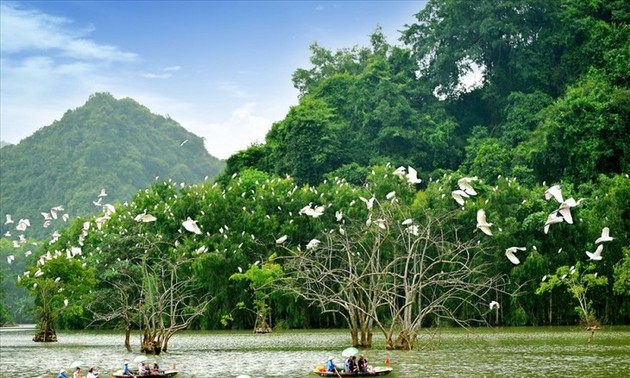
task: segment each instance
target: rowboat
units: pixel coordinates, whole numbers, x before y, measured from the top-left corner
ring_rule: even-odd
[[[320,376],[325,377],[342,377],[346,376],[359,377],[365,377],[384,376],[392,372],[394,368],[388,367],[373,367],[370,371],[366,372],[352,373],[347,373],[340,369],[338,372],[332,372],[326,371],[325,366],[319,365],[314,368],[313,372]]]
[[[146,378],[144,377],[153,378],[166,378],[175,376],[179,372],[176,370],[169,370],[161,371],[158,373],[154,373],[139,375],[137,371],[131,371],[130,374],[124,374],[122,369],[112,373],[113,377],[118,378],[128,378],[139,377]]]

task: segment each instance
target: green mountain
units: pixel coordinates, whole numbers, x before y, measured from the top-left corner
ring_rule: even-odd
[[[0,148],[1,148],[7,145],[11,145],[11,143],[1,140],[0,141]]]
[[[29,219],[31,226],[25,234],[30,237],[44,237],[63,225],[62,214],[67,213],[71,217],[98,214],[103,208],[93,203],[98,201],[100,192],[104,188],[107,196],[102,197],[101,204],[128,201],[140,189],[148,187],[159,176],[160,180],[171,179],[177,182],[193,183],[213,178],[224,168],[224,162],[210,155],[205,149],[202,138],[188,131],[175,121],[152,113],[147,108],[128,98],[118,100],[107,93],[98,93],[91,96],[83,106],[66,112],[60,120],[40,129],[16,145],[8,145],[2,148],[0,154],[0,206],[2,214],[2,233],[9,231],[17,235],[15,228],[20,218]],[[60,205],[64,207],[50,223],[49,228],[44,228],[44,217],[40,214]],[[5,225],[4,214],[12,214],[15,223]]]

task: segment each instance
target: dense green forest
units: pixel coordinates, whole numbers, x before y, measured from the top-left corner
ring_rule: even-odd
[[[48,307],[57,328],[105,327],[136,328],[146,326],[161,306],[174,303],[159,299],[169,290],[157,284],[171,277],[183,306],[166,328],[185,323],[188,328],[206,329],[259,327],[262,319],[277,328],[354,327],[353,344],[370,345],[368,329],[377,328],[391,339],[390,348],[408,348],[418,327],[445,325],[490,325],[628,324],[630,320],[630,85],[630,5],[625,1],[507,0],[486,1],[430,0],[401,34],[402,45],[389,44],[379,28],[371,36],[371,45],[332,51],[313,43],[310,68],[297,68],[292,81],[300,93],[299,104],[289,109],[285,119],[273,124],[264,141],[232,155],[215,182],[158,180],[125,203],[114,202],[116,211],[71,221],[57,240],[44,239],[38,247],[22,244],[14,248],[3,238],[2,253],[16,258],[1,270],[9,280],[27,270],[20,283],[35,298],[36,308]],[[38,176],[33,173],[18,184],[25,203]],[[462,79],[471,71],[481,78],[471,85]],[[97,195],[103,182],[97,180],[86,193]],[[69,277],[84,277],[84,281],[67,286]],[[61,180],[63,172],[51,172],[50,181]],[[614,239],[601,241],[606,226]],[[308,273],[321,267],[319,281]],[[171,136],[172,144],[189,137]],[[155,174],[141,169],[134,176]],[[335,292],[351,293],[353,297],[336,296]],[[457,296],[443,297],[457,287]],[[420,281],[405,281],[408,276],[420,277]],[[410,295],[391,300],[402,292]],[[421,180],[414,180],[413,167]]]

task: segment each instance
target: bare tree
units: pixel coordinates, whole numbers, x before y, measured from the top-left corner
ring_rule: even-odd
[[[145,353],[156,354],[167,351],[170,338],[177,332],[190,326],[194,319],[203,314],[211,300],[208,294],[202,292],[197,276],[190,270],[194,259],[163,240],[157,235],[140,234],[129,237],[113,236],[114,240],[109,240],[109,262],[112,266],[103,275],[104,280],[98,294],[101,300],[97,301],[98,305],[89,306],[95,315],[95,321],[121,321],[125,328],[125,347],[130,350],[129,336],[132,329],[136,326],[142,330],[141,351]],[[116,248],[122,248],[127,254],[125,259],[119,259]]]
[[[318,247],[295,252],[289,259],[285,268],[288,274],[282,285],[327,311],[339,313],[348,321],[354,346],[371,347],[371,330],[374,326],[384,334],[387,349],[412,349],[421,328],[427,325],[434,325],[445,320],[452,324],[466,326],[475,323],[485,323],[485,316],[489,311],[488,303],[495,291],[504,292],[505,284],[503,277],[488,275],[484,248],[474,240],[460,237],[453,212],[428,211],[414,219],[408,214],[410,210],[402,207],[396,201],[376,202],[368,219],[352,219],[338,230],[325,232]]]

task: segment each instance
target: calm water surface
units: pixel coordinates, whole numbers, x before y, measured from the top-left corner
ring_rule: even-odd
[[[394,372],[388,378],[444,377],[630,377],[630,327],[607,327],[596,333],[591,343],[587,343],[589,334],[576,328],[518,328],[480,329],[471,331],[447,329],[425,333],[416,351],[385,351],[381,336],[375,333],[375,348],[365,352],[371,364],[380,366],[386,357],[390,358]],[[349,334],[346,330],[291,331],[256,336],[249,332],[180,332],[171,339],[168,352],[156,358],[162,368],[175,364],[180,372],[177,378],[210,377],[235,377],[246,374],[252,377],[316,377],[311,371],[315,365],[324,363],[329,355],[334,355],[342,363],[341,351],[349,346]],[[62,367],[67,368],[76,359],[98,368],[101,377],[107,378],[110,372],[119,368],[125,358],[132,362],[138,351],[139,335],[132,336],[132,344],[136,353],[128,353],[123,346],[123,335],[119,333],[90,331],[82,332],[62,332],[58,334],[58,343],[32,343],[33,329],[13,328],[0,330],[0,377],[44,377],[57,372]]]

